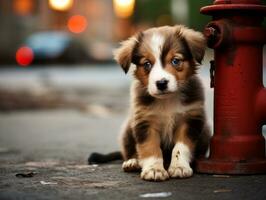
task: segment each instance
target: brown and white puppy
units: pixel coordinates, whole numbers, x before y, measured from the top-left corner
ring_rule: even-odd
[[[204,106],[204,97],[202,85],[196,74],[197,67],[201,62],[204,56],[205,48],[205,40],[202,34],[186,27],[180,25],[171,27],[167,26],[149,29],[134,36],[123,42],[120,47],[115,52],[115,59],[127,74],[131,64],[135,65],[134,75],[134,79],[131,90],[131,104],[130,113],[122,133],[121,139],[122,153],[124,160],[122,167],[126,172],[130,171],[141,170],[141,178],[145,180],[158,181],[163,181],[170,177],[177,178],[183,178],[192,176],[193,171],[190,165],[195,157],[205,154],[208,146],[209,138],[209,130],[206,121]]]

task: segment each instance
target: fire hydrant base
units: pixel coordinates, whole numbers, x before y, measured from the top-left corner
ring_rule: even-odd
[[[266,159],[259,160],[245,161],[234,161],[236,162],[230,161],[223,161],[208,159],[200,159],[196,161],[196,171],[200,173],[215,174],[236,174],[234,175],[240,174],[238,175],[245,174],[265,174],[266,172]]]

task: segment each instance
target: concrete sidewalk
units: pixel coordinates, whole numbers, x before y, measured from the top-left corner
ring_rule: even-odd
[[[202,175],[197,174],[189,179],[178,179],[157,183],[142,181],[137,173],[124,173],[121,169],[121,163],[117,162],[104,165],[87,165],[87,158],[90,152],[94,151],[107,152],[118,149],[117,137],[119,128],[124,118],[124,114],[101,117],[96,117],[88,113],[84,113],[73,110],[50,110],[46,111],[37,111],[2,113],[0,115],[0,125],[1,129],[0,140],[0,199],[104,199],[143,199],[147,193],[158,193],[165,192],[166,199],[266,199],[266,175],[246,176],[224,176]],[[16,173],[28,173],[33,171],[32,178],[24,178],[16,177]]]

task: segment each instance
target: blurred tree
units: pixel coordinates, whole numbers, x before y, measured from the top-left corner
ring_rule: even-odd
[[[197,30],[202,31],[205,25],[210,21],[211,21],[211,17],[206,15],[201,14],[200,12],[200,8],[205,6],[210,5],[213,3],[213,0],[198,1],[192,0],[187,1],[189,2],[189,21],[188,23],[189,27],[193,28]]]
[[[191,0],[163,0],[165,1],[159,0],[136,0],[136,6],[135,11],[132,19],[134,24],[145,24],[149,26],[158,26],[165,25],[184,24],[198,30],[202,30],[206,23],[210,21],[211,17],[200,14],[199,10],[201,7],[212,4],[212,0],[199,1]]]
[[[188,26],[197,30],[202,31],[205,25],[211,20],[211,16],[204,15],[200,13],[200,8],[209,5],[213,4],[213,0],[198,1],[192,0],[163,0],[165,1],[159,0],[136,0],[136,6],[134,14],[132,19],[133,23],[138,25],[140,24],[144,24],[147,26],[158,26],[165,25],[184,24]],[[266,5],[266,0],[261,0],[262,4]],[[266,26],[266,21],[265,19],[263,25]]]
[[[138,24],[148,24],[152,26],[154,26],[156,25],[156,21],[158,18],[159,17],[163,15],[170,15],[170,6],[171,0],[163,0],[165,1],[159,0],[137,0],[136,3],[135,11],[133,17],[133,23]]]

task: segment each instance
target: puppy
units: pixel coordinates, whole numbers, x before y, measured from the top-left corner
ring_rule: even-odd
[[[127,172],[141,170],[141,178],[145,180],[154,181],[164,181],[170,177],[175,178],[184,178],[192,176],[193,172],[191,165],[194,159],[205,154],[208,147],[210,132],[206,120],[204,108],[204,95],[202,85],[196,74],[198,68],[204,56],[205,48],[205,40],[202,34],[184,26],[179,25],[174,27],[166,26],[149,29],[138,34],[121,43],[121,45],[115,52],[115,59],[126,73],[134,66],[134,78],[131,89],[131,102],[130,112],[121,135],[121,151],[124,161],[122,166],[123,170]]]

